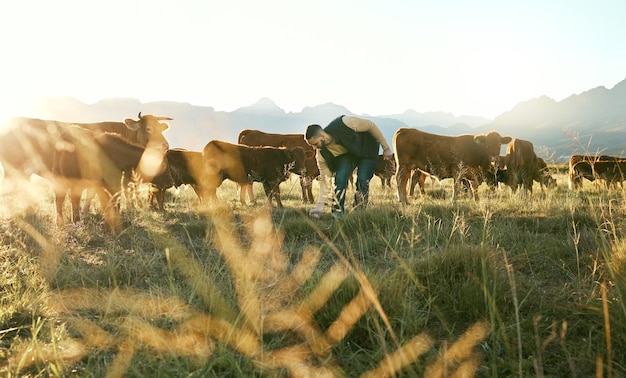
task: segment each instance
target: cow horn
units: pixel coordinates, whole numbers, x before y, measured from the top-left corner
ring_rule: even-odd
[[[138,118],[141,119],[142,118],[141,115],[141,110],[138,114]]]

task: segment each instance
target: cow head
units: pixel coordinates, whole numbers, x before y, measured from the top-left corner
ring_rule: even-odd
[[[164,153],[169,148],[169,144],[163,135],[163,132],[169,128],[169,124],[160,122],[164,120],[172,120],[172,118],[166,117],[158,117],[151,115],[142,115],[140,111],[138,115],[139,120],[136,121],[130,118],[127,118],[123,121],[127,128],[137,132],[137,142],[143,146],[152,148],[163,149]]]
[[[474,136],[474,140],[476,143],[484,148],[491,160],[495,160],[500,154],[501,145],[510,143],[512,139],[511,137],[502,137],[498,132],[494,131],[490,131],[489,133]]]
[[[299,175],[305,174],[307,170],[305,165],[306,155],[304,150],[300,147],[290,148],[286,149],[289,159],[293,163],[289,165],[288,171]]]
[[[317,163],[316,154],[315,150],[313,149],[309,149],[311,150],[306,150],[304,151],[305,155],[304,167],[306,175],[310,177],[313,177],[319,175],[319,171]]]

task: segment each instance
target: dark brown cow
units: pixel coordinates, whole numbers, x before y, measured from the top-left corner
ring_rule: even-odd
[[[441,179],[448,178],[454,178],[456,188],[463,178],[470,182],[474,198],[478,199],[477,190],[481,174],[485,175],[492,170],[492,160],[499,156],[501,145],[511,142],[511,137],[502,137],[499,133],[492,131],[487,134],[475,135],[445,136],[427,133],[416,129],[408,128],[401,128],[394,133],[393,144],[395,152],[397,169],[396,174],[398,198],[402,204],[408,204],[406,187],[413,170],[418,169],[433,175]]]
[[[607,188],[613,185],[620,185],[624,180],[624,175],[626,171],[626,159],[612,156],[602,155],[572,155],[569,160],[569,189],[578,189],[582,187],[582,178],[586,179],[590,181],[599,180],[604,180],[605,184]]]
[[[551,188],[556,187],[556,179],[553,178],[546,162],[541,157],[537,157],[537,166],[539,170],[539,175],[540,179],[535,181],[539,181],[542,191],[544,187]]]
[[[374,170],[374,174],[381,179],[383,189],[386,186],[391,187],[391,179],[395,173],[396,169],[395,162],[395,158],[390,160],[384,158],[382,154],[379,155],[377,163]]]
[[[240,132],[238,136],[238,143],[243,145],[252,146],[266,146],[292,148],[299,147],[303,149],[305,153],[305,160],[298,163],[305,167],[304,173],[300,174],[301,196],[304,203],[314,203],[314,199],[312,191],[312,183],[315,178],[319,176],[319,171],[316,160],[314,148],[305,141],[303,134],[284,134],[268,133],[257,130],[245,129]],[[251,186],[248,194],[252,197]]]
[[[283,207],[280,197],[279,184],[287,179],[291,173],[302,174],[304,168],[301,164],[304,160],[305,153],[301,148],[251,147],[214,140],[208,143],[204,148],[202,154],[204,168],[202,184],[202,197],[210,199],[216,199],[216,190],[224,180],[228,179],[243,186],[255,182],[262,183],[270,205],[273,206],[272,199],[276,200],[278,207]],[[245,203],[242,189],[240,200]]]
[[[197,151],[191,151],[183,149],[171,149],[167,151],[165,158],[167,163],[167,170],[153,179],[152,183],[154,187],[150,194],[150,198],[149,202],[152,207],[154,199],[156,199],[158,209],[162,211],[165,209],[163,204],[165,192],[170,187],[179,187],[186,184],[190,185],[202,201],[201,195],[200,182],[201,182],[203,165],[202,160],[202,153]]]
[[[58,150],[54,160],[55,192],[56,196],[57,218],[63,220],[63,201],[69,190],[73,211],[76,212],[82,190],[86,188],[94,188],[100,199],[104,210],[107,229],[112,232],[119,231],[119,206],[114,197],[122,191],[122,184],[129,181],[131,172],[138,173],[143,180],[148,181],[160,174],[165,170],[164,158],[165,150],[161,144],[153,145],[149,143],[148,148],[130,142],[117,134],[111,133],[97,133],[78,127],[68,129],[67,133],[71,142],[71,147]]]
[[[536,156],[533,145],[530,141],[515,138],[507,145],[506,155],[500,164],[505,163],[506,169],[506,184],[515,192],[521,186],[526,191],[532,193],[532,189],[534,181],[538,182],[543,186],[550,188],[556,185],[556,180],[552,178],[545,162]]]

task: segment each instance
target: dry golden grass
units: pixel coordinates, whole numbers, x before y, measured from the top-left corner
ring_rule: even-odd
[[[388,207],[392,193],[386,193],[365,212],[355,213],[338,224],[324,217],[318,221],[308,220],[296,199],[288,200],[296,210],[271,211],[263,206],[213,205],[199,208],[197,213],[173,210],[164,215],[142,210],[127,210],[127,228],[117,237],[93,235],[103,224],[96,222],[48,233],[39,218],[17,217],[4,223],[2,266],[8,271],[0,286],[7,295],[1,302],[9,315],[0,316],[4,329],[0,329],[0,373],[8,376],[33,375],[93,375],[113,377],[149,375],[160,369],[161,361],[169,361],[171,371],[222,376],[234,371],[274,376],[397,376],[460,377],[502,374],[546,376],[564,372],[578,376],[587,371],[616,377],[622,352],[614,346],[624,340],[623,289],[623,198],[606,202],[601,194],[584,200],[562,192],[549,192],[528,197],[485,192],[482,202],[425,198],[416,200],[411,208]],[[32,315],[33,323],[10,326],[9,319],[22,312]],[[580,312],[595,320],[588,330],[576,323]],[[589,362],[581,368],[581,349],[593,349]],[[603,330],[589,340],[590,328]],[[558,358],[563,362],[557,370],[550,367]],[[554,297],[563,307],[545,303]],[[594,346],[575,347],[583,339]]]

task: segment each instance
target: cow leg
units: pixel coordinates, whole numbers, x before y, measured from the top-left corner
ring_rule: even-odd
[[[167,189],[163,188],[159,188],[159,189],[156,193],[157,206],[160,211],[164,211],[164,200],[165,194]]]
[[[70,201],[72,209],[72,218],[70,221],[77,223],[82,219],[81,216],[80,198],[82,193],[82,187],[71,186],[69,191]]]
[[[203,194],[204,195],[202,186],[195,184],[191,184],[192,189],[193,189],[197,196],[200,202],[202,202],[203,198]]]
[[[421,195],[425,195],[425,180],[427,176],[426,174],[421,171],[416,169],[412,172],[410,180],[410,186],[409,195],[414,198],[414,194],[415,186],[419,185]]]
[[[54,189],[55,195],[56,217],[56,222],[57,226],[63,226],[65,223],[63,215],[63,207],[66,195],[67,195],[67,188],[60,187],[62,186],[57,187],[58,183],[55,183],[55,187]]]
[[[245,194],[247,190],[247,184],[238,184],[237,183],[239,200],[242,205],[246,205]]]
[[[63,214],[65,198],[69,195],[70,199],[70,205],[72,208],[69,217],[69,223],[80,221],[79,212],[80,207],[79,205],[79,200],[75,200],[78,183],[71,179],[58,176],[51,180],[53,185],[53,189],[55,194],[55,204],[57,217],[56,222],[58,226],[63,226],[65,223],[64,214]],[[80,199],[80,190],[77,195]]]
[[[306,185],[306,191],[308,203],[313,204],[315,201],[312,190],[313,184],[312,186],[314,178],[312,177],[308,177],[308,175],[305,179]]]
[[[468,180],[470,185],[471,191],[473,195],[474,200],[477,201],[479,200],[478,191],[479,184],[477,180],[473,179],[469,180]]]
[[[279,183],[276,184],[267,182],[263,182],[264,191],[265,191],[270,207],[273,207],[273,199],[275,199],[278,208],[283,208],[283,205],[280,196],[280,192]]]
[[[255,204],[256,202],[255,197],[253,191],[253,185],[251,182],[246,188],[246,192],[249,200],[251,204]]]
[[[305,177],[303,176],[299,176],[299,180],[301,191],[301,199],[303,203],[307,203],[307,199],[306,186]]]
[[[408,167],[404,165],[398,164],[398,169],[396,173],[397,195],[399,201],[404,205],[408,205],[407,194],[407,184],[411,175],[411,171]]]
[[[242,205],[246,205],[247,204],[246,200],[246,196],[247,196],[251,204],[254,204],[255,202],[252,183],[247,183],[243,184],[238,184],[239,188],[239,199]]]
[[[98,187],[96,191],[101,203],[103,209],[106,231],[113,234],[121,232],[121,219],[119,205],[119,200],[116,196],[112,196],[109,191],[102,187]]]
[[[155,208],[155,204],[154,203],[156,199],[156,201],[156,209],[160,211],[164,211],[164,199],[165,193],[167,189],[154,186],[149,190],[148,206],[153,209]]]
[[[312,190],[312,178],[311,178],[307,176],[300,176],[300,183],[303,203],[312,203],[314,202]]]
[[[158,201],[156,198],[157,194],[160,190],[161,189],[154,186],[152,186],[149,191],[148,204],[149,208],[153,209],[154,207],[154,202],[156,199],[158,203]]]
[[[90,206],[92,201],[96,195],[96,190],[92,188],[87,188],[85,200],[82,207],[81,214],[81,218],[84,220],[89,213]]]

